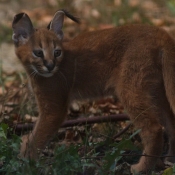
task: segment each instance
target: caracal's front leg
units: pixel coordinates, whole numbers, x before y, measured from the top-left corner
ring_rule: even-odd
[[[50,114],[46,115],[40,115],[38,120],[32,132],[28,135],[23,136],[22,141],[21,149],[20,154],[23,156],[33,158],[37,158],[37,150],[39,149],[43,149],[48,141],[51,139],[56,132],[63,121],[67,112],[63,111],[65,112],[58,110],[58,113],[55,113],[55,115]]]
[[[67,103],[65,100],[65,99],[59,102],[43,99],[42,98],[42,102],[40,98],[39,106],[40,110],[40,114],[37,122],[33,130],[29,135],[23,136],[22,141],[21,149],[20,151],[20,155],[25,157],[29,157],[33,159],[37,158],[37,150],[39,149],[43,149],[47,143],[53,136],[57,131],[61,124],[64,120],[67,113]]]

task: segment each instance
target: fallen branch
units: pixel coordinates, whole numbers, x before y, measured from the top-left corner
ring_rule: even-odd
[[[89,124],[99,123],[108,122],[113,122],[129,120],[129,117],[125,114],[117,114],[115,115],[103,116],[99,116],[95,117],[85,118],[85,117],[72,120],[68,120],[62,123],[61,127],[66,127],[79,126]],[[14,126],[13,127],[14,131],[17,132],[32,130],[35,124],[36,123],[19,123]]]
[[[99,123],[108,122],[115,122],[120,121],[129,120],[129,117],[125,114],[115,114],[117,115],[101,116],[96,117],[84,118],[79,118],[75,120],[68,120],[63,123],[61,127],[65,127],[78,126],[89,124]]]

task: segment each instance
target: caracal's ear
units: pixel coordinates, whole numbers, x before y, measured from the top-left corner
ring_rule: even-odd
[[[62,30],[64,18],[65,13],[64,12],[60,10],[61,11],[57,11],[54,16],[52,20],[48,26],[48,29],[54,31],[60,40],[64,39],[63,38],[63,34]]]
[[[16,15],[15,14],[14,19],[12,23],[13,33],[12,38],[16,46],[17,45],[21,45],[26,43],[31,35],[34,31],[34,29],[31,21],[28,15],[24,13],[20,13]]]

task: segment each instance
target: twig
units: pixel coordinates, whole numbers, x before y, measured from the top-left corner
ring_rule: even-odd
[[[142,156],[149,157],[162,158],[171,157],[175,157],[175,155],[170,155],[172,156],[167,155],[163,156],[152,155],[142,154],[122,154],[119,156],[140,156],[138,157]]]
[[[129,123],[125,128],[118,133],[113,137],[114,140],[118,137],[120,136],[128,130],[132,124],[133,123]]]
[[[162,156],[153,155],[139,154],[121,154],[117,156],[125,156],[125,157],[129,156],[133,157],[132,156],[142,157],[141,156],[149,157],[158,158],[162,159],[168,157],[175,157],[175,155],[169,156],[168,155]],[[89,157],[82,157],[82,159],[95,159],[104,158],[104,156],[93,156]]]

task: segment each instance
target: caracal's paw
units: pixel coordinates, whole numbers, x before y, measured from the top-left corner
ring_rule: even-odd
[[[164,164],[162,160],[161,159],[157,159],[157,161],[155,160],[151,163],[150,161],[148,166],[147,162],[146,164],[146,159],[142,157],[140,162],[137,164],[132,165],[131,168],[131,173],[134,175],[150,175],[153,173],[151,172],[155,170],[153,169],[159,170],[164,169]],[[156,165],[155,163],[156,161]]]
[[[168,165],[172,166],[175,162],[175,157],[168,157],[166,158],[165,158],[164,162],[167,166]]]
[[[134,175],[142,175],[146,174],[151,175],[151,171],[144,165],[146,164],[139,163],[137,164],[135,164],[131,166],[131,173]]]
[[[149,158],[143,156],[142,158],[141,156],[139,163],[135,164],[131,166],[131,173],[134,175],[143,175],[141,174],[151,175],[152,170],[154,170],[155,165],[155,161],[153,161]]]
[[[24,135],[22,138],[21,149],[20,147],[20,152],[19,156],[23,158],[37,159],[37,150],[32,147],[31,140],[30,142],[29,135]]]

